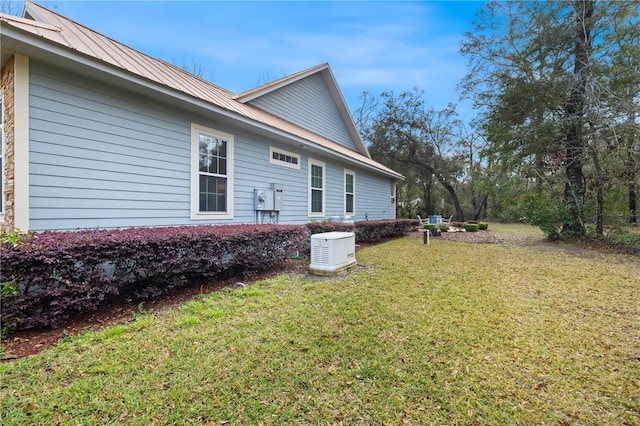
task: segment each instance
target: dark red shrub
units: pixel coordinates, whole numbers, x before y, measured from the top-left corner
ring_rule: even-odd
[[[306,225],[310,235],[319,233],[332,232],[355,232],[356,225],[352,224],[346,224],[338,222],[314,222]]]
[[[55,324],[69,317],[72,313],[94,309],[109,296],[120,294],[132,299],[147,298],[161,294],[175,287],[232,273],[246,276],[283,264],[289,254],[303,248],[306,236],[304,227],[287,225],[229,225],[225,226],[198,226],[159,228],[136,228],[120,230],[91,230],[72,232],[47,232],[33,234],[14,245],[5,242],[0,253],[0,281],[3,291],[0,321],[5,330],[25,329]]]
[[[413,221],[409,219],[399,219],[397,220],[361,221],[354,224],[346,224],[335,222],[325,222],[323,223],[317,222],[306,224],[308,236],[319,233],[330,232],[355,232],[355,236],[356,242],[374,242],[379,241],[385,238],[399,237],[404,235],[413,228]],[[307,239],[307,249],[309,241]]]
[[[408,219],[398,219],[396,220],[362,221],[356,223],[356,242],[375,242],[387,238],[396,238],[407,234],[412,228],[412,220]]]

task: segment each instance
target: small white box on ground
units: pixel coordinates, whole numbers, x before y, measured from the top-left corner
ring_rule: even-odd
[[[309,267],[309,273],[316,275],[330,276],[337,275],[346,271],[356,265],[355,248],[355,233],[351,232],[330,232],[326,233],[315,234],[311,236],[311,259]]]

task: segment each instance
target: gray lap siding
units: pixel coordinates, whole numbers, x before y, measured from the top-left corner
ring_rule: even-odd
[[[30,226],[32,230],[185,225],[207,223],[255,223],[253,188],[267,188],[271,182],[284,184],[284,208],[279,217],[281,223],[308,223],[308,157],[325,161],[327,166],[326,215],[342,215],[344,210],[344,167],[356,171],[356,207],[358,219],[364,219],[364,213],[368,210],[370,219],[381,218],[380,198],[388,205],[390,179],[357,168],[345,162],[339,163],[325,155],[308,153],[295,144],[276,141],[221,121],[212,115],[187,112],[175,107],[36,61],[30,63],[29,108],[29,180]],[[192,122],[234,135],[234,215],[233,219],[200,221],[190,219],[190,150]],[[301,155],[299,170],[268,163],[270,145]]]
[[[286,86],[249,102],[251,104],[270,112],[337,142],[351,149],[356,149],[355,143],[350,135],[342,118],[336,109],[336,105],[330,95],[328,87],[319,73]]]
[[[32,60],[30,68],[30,137],[30,225],[33,230],[91,228],[105,228],[152,225],[171,225],[180,223],[179,218],[189,218],[189,122],[187,118],[158,108],[154,103],[90,80]]]

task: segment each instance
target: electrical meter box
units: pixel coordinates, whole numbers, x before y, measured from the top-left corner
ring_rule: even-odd
[[[281,184],[272,183],[270,189],[254,189],[254,205],[256,211],[281,211],[283,208],[283,185]]]
[[[269,189],[254,189],[254,203],[256,211],[274,211],[274,192]]]

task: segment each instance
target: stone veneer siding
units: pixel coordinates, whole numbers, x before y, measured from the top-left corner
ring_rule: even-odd
[[[10,232],[14,232],[14,172],[15,168],[14,153],[14,70],[14,61],[12,58],[1,71],[0,75],[1,87],[0,92],[4,100],[4,116],[0,118],[3,120],[5,141],[4,152],[4,170],[0,170],[4,175],[5,188],[4,211],[4,222],[0,224],[5,231]]]

